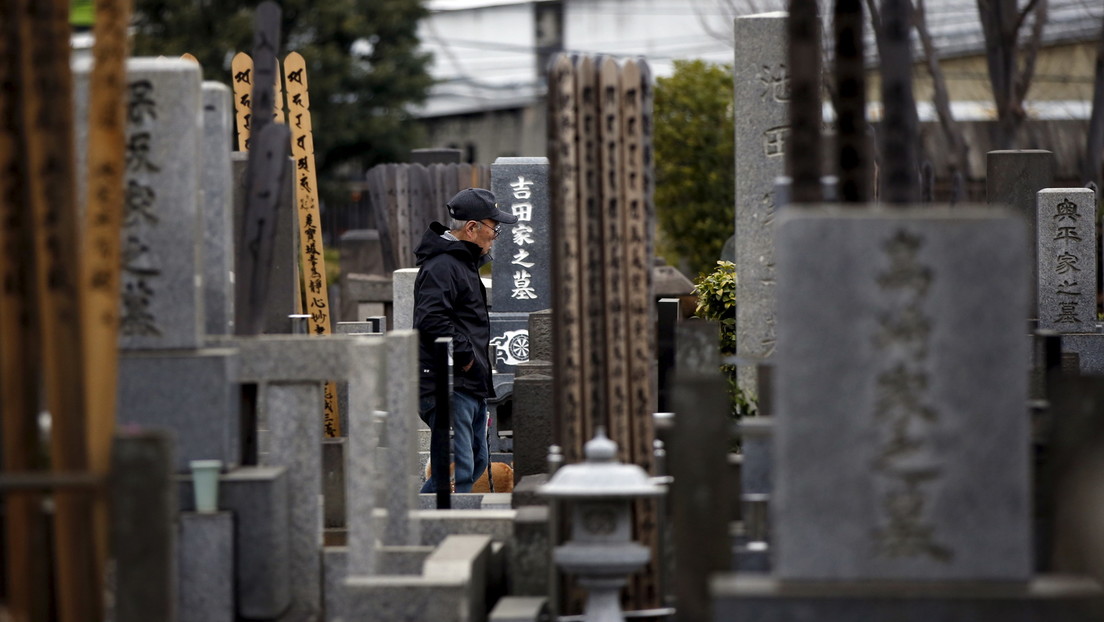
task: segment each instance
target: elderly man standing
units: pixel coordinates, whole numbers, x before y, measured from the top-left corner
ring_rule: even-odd
[[[492,374],[489,353],[490,327],[486,292],[479,275],[479,268],[492,259],[491,250],[503,224],[515,224],[519,218],[498,209],[494,195],[486,189],[470,188],[459,192],[446,204],[452,219],[448,228],[437,222],[432,222],[415,251],[420,271],[415,281],[413,326],[419,331],[420,355],[420,389],[419,416],[432,430],[436,412],[432,358],[434,340],[443,337],[452,337],[454,374],[452,406],[455,492],[470,492],[473,484],[488,467],[489,455],[486,433],[487,419],[486,399],[493,395]],[[422,488],[423,493],[433,492],[437,486],[431,476]]]

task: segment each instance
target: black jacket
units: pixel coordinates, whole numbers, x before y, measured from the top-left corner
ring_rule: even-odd
[[[434,386],[433,363],[433,344],[438,337],[451,337],[453,341],[454,388],[480,398],[493,397],[492,375],[489,359],[490,330],[486,291],[478,272],[480,266],[490,260],[490,256],[481,256],[481,248],[472,242],[452,240],[441,237],[448,229],[437,222],[432,222],[415,251],[416,263],[421,268],[414,285],[413,327],[419,331],[420,391],[422,397],[432,395]],[[471,368],[465,372],[462,368],[474,360]]]

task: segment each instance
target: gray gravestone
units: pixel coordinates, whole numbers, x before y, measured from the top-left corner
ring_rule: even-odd
[[[177,621],[182,622],[233,622],[236,618],[234,599],[233,515],[228,511],[209,513],[182,512],[179,516],[179,604]]]
[[[406,329],[411,329],[413,323],[414,285],[419,269],[415,268],[404,268],[394,271],[393,276],[393,319],[392,323],[395,330]]]
[[[772,530],[776,542],[775,571],[782,580],[1026,580],[1031,574],[1029,435],[1026,407],[1028,343],[1022,331],[1027,295],[1023,223],[1005,211],[960,207],[954,211],[928,208],[870,212],[827,208],[796,211],[782,216],[777,233],[779,281],[779,348],[775,382],[774,491]]]
[[[323,526],[322,471],[323,382],[347,379],[356,366],[351,351],[360,338],[336,336],[257,336],[239,340],[241,383],[259,383],[258,420],[267,423],[269,452],[261,452],[264,465],[285,467],[287,471],[290,512],[289,567],[292,606],[298,615],[317,615],[321,610],[321,557]]]
[[[999,150],[988,152],[986,158],[986,199],[988,204],[1008,206],[1021,215],[1028,227],[1027,252],[1030,260],[1025,277],[1029,280],[1031,295],[1029,299],[1029,318],[1037,317],[1035,288],[1037,281],[1036,236],[1036,194],[1039,190],[1053,186],[1055,164],[1054,153],[1044,150]]]
[[[321,383],[271,382],[263,384],[261,405],[266,409],[272,448],[266,457],[269,466],[282,466],[287,468],[289,487],[289,580],[292,605],[296,611],[315,616],[321,611],[321,555],[323,526],[321,445],[322,441],[323,395]]]
[[[237,383],[237,352],[228,348],[209,348],[200,350],[124,351],[120,353],[117,407],[119,423],[171,429],[175,437],[175,471],[180,472],[188,471],[190,460],[217,459],[229,467],[241,463],[240,399]]]
[[[233,334],[234,293],[233,278],[233,187],[230,155],[232,148],[232,95],[228,86],[215,82],[204,82],[202,86],[203,106],[203,138],[201,152],[200,214],[203,225],[203,243],[202,247],[204,322],[206,334]]]
[[[1037,271],[1038,327],[1063,333],[1090,332],[1094,330],[1097,314],[1096,198],[1093,190],[1082,188],[1049,188],[1038,191],[1036,229],[1038,266]]]
[[[128,595],[115,601],[115,619],[119,622],[145,622],[151,620],[172,620],[177,605],[174,563],[176,559],[176,530],[174,524],[177,510],[172,485],[172,442],[170,436],[161,431],[124,431],[117,435],[113,443],[111,489],[111,551],[116,569],[114,586],[118,594]]]
[[[550,273],[551,253],[549,175],[549,165],[546,157],[499,157],[491,167],[491,190],[495,195],[499,209],[519,217],[515,225],[503,225],[503,231],[495,241],[492,280],[496,284],[494,306],[496,312],[528,312],[550,308],[552,292]]]
[[[377,412],[382,405],[381,395],[384,385],[386,343],[381,339],[368,338],[353,347],[354,372],[349,381],[349,445],[346,453],[345,470],[348,541],[349,555],[347,565],[348,576],[365,576],[377,574],[375,560],[377,533],[374,515],[381,477],[376,468],[378,445]]]
[[[748,358],[764,358],[772,356],[775,348],[775,264],[773,256],[773,232],[775,213],[774,183],[776,178],[785,174],[786,148],[789,135],[789,88],[786,46],[786,13],[768,13],[736,18],[735,23],[735,61],[734,68],[735,102],[736,197],[735,218],[737,289],[737,355]],[[742,367],[738,379],[741,387],[751,395],[756,395],[754,368]]]
[[[502,234],[495,241],[492,271],[494,312],[491,316],[491,340],[494,369],[500,373],[513,373],[517,365],[529,360],[527,313],[550,308],[552,303],[551,260],[550,192],[548,187],[549,165],[546,157],[499,157],[491,167],[491,188],[500,209],[519,217],[515,225],[504,225]]]
[[[383,487],[383,502],[387,510],[387,518],[382,533],[382,542],[395,545],[413,545],[419,542],[420,530],[410,513],[416,506],[421,478],[419,474],[416,441],[416,424],[420,423],[418,416],[418,337],[415,331],[392,331],[386,335],[387,358],[386,371],[387,416],[385,424],[389,475],[385,478],[390,484]]]
[[[288,478],[286,469],[278,467],[242,467],[221,474],[219,484],[219,507],[234,515],[233,555],[235,559],[235,591],[238,615],[243,618],[264,620],[278,618],[290,605],[289,582],[289,515]],[[190,476],[177,476],[181,512],[194,511],[194,495]]]
[[[131,58],[128,63],[126,210],[123,217],[122,248],[120,346],[125,349],[195,348],[201,344],[202,306],[199,284],[200,222],[198,209],[201,120],[201,78],[199,65],[180,59]]]

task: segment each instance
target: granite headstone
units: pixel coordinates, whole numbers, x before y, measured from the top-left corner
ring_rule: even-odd
[[[736,18],[735,23],[735,62],[734,66],[735,108],[736,191],[735,224],[736,271],[740,276],[737,286],[737,355],[749,358],[765,358],[773,355],[776,343],[775,326],[775,265],[773,248],[775,211],[774,183],[776,178],[785,174],[786,151],[789,134],[789,77],[787,65],[786,13],[767,13]],[[750,395],[755,395],[756,387],[753,367],[741,367],[738,379],[740,386]]]
[[[1027,293],[1023,222],[1006,210],[899,208],[891,212],[812,208],[782,215],[777,232],[779,284],[779,343],[775,382],[774,483],[772,527],[776,542],[775,571],[781,580],[1028,580],[1032,570],[1027,400],[1028,341],[1023,329]]]
[[[1047,188],[1037,192],[1037,216],[1036,225],[1038,265],[1037,269],[1038,327],[1063,333],[1090,332],[1094,330],[1097,314],[1097,275],[1096,196],[1092,190],[1083,188]]]

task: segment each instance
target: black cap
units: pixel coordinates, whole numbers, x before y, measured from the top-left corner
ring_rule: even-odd
[[[518,217],[498,209],[493,193],[485,189],[479,188],[469,188],[460,191],[448,201],[446,205],[452,218],[463,221],[470,220],[476,220],[491,219],[500,223],[513,224],[518,221]]]

